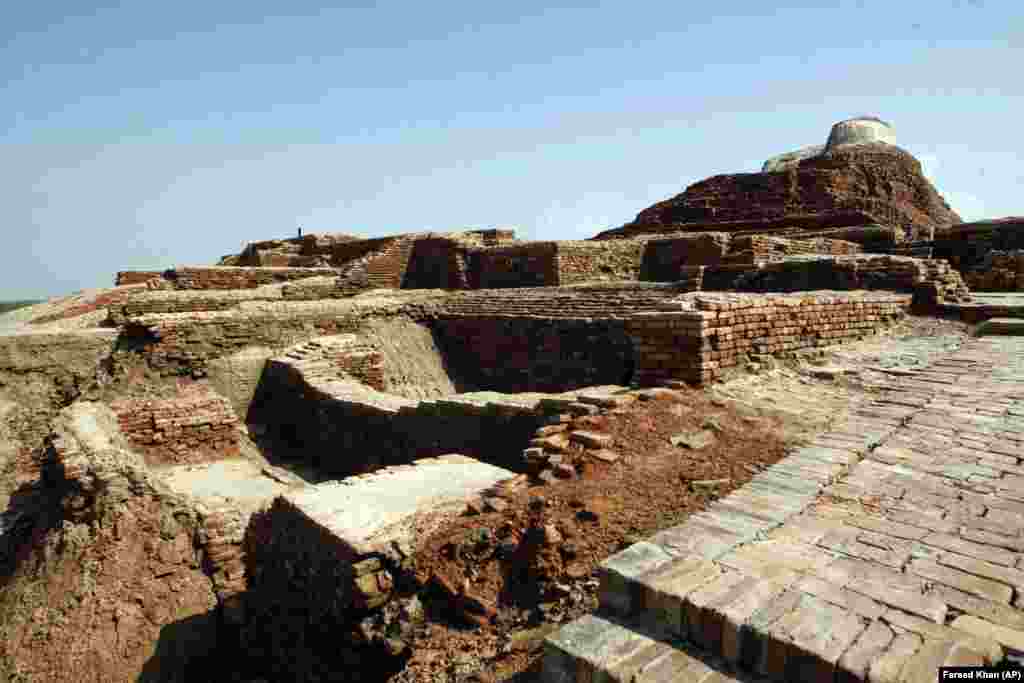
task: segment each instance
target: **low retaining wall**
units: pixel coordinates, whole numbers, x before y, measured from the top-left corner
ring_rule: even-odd
[[[698,294],[687,298],[690,310],[674,313],[640,313],[628,321],[626,328],[637,349],[637,381],[642,384],[652,384],[671,379],[702,383],[718,378],[727,370],[759,356],[829,346],[871,334],[903,316],[911,301],[911,295],[860,292],[814,292],[801,295]]]

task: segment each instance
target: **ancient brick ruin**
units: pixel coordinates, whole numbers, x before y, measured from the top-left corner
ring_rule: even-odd
[[[439,593],[453,615],[474,628],[498,623],[497,611],[468,577],[416,576],[416,543],[462,515],[500,514],[521,490],[535,491],[525,516],[539,516],[559,489],[626,466],[606,423],[638,403],[675,400],[873,338],[917,315],[942,314],[1012,332],[1024,314],[1024,223],[1018,218],[962,224],[883,121],[867,118],[837,123],[826,144],[768,159],[761,173],[715,176],[639,213],[635,221],[585,240],[519,241],[509,228],[364,237],[329,233],[254,242],[215,265],[119,272],[114,289],[41,315],[0,342],[0,417],[0,436],[12,435],[20,496],[48,514],[42,522],[0,521],[82,568],[74,586],[113,576],[109,559],[136,552],[151,572],[136,608],[75,593],[82,605],[32,612],[45,622],[85,628],[87,609],[140,635],[121,658],[136,672],[178,644],[153,645],[189,619],[214,624],[268,677],[323,681],[374,652],[388,662],[407,655],[417,639],[397,615],[414,612],[420,597]],[[1020,471],[1024,452],[1018,346],[972,339],[964,354],[922,371],[895,372],[853,419],[752,478],[749,484],[682,522],[599,561],[601,614],[577,620],[547,638],[544,680],[735,680],[701,668],[699,653],[773,680],[905,680],[872,676],[873,657],[898,671],[906,663],[999,661],[1007,643],[1021,643]],[[512,557],[527,556],[563,533],[543,525],[509,535],[499,546]],[[59,657],[34,674],[69,681],[75,665]],[[690,644],[680,650],[644,630],[651,622]],[[90,324],[57,332],[47,325],[84,318]],[[683,439],[684,457],[699,460],[701,447]],[[1013,632],[984,631],[981,617]],[[713,420],[697,436],[717,439]]]

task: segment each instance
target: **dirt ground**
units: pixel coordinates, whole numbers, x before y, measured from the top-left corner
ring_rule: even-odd
[[[391,681],[534,680],[541,667],[543,638],[561,625],[597,608],[596,567],[608,556],[657,531],[678,524],[784,456],[787,450],[842,420],[851,407],[871,396],[877,382],[890,373],[918,367],[959,346],[966,336],[966,326],[957,322],[913,317],[885,334],[810,358],[764,364],[707,388],[664,392],[657,399],[637,401],[598,418],[576,418],[572,427],[611,434],[620,459],[612,464],[585,459],[581,451],[568,458],[581,476],[542,486],[529,486],[507,496],[504,510],[464,515],[425,539],[417,550],[417,579],[436,588],[426,610],[431,614],[406,666]],[[674,435],[708,431],[716,437],[713,444],[696,450],[671,444]]]

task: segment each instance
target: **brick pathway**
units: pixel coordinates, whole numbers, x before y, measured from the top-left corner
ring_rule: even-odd
[[[546,680],[691,681],[730,681],[752,677],[786,681],[935,682],[939,665],[976,665],[1024,652],[1024,362],[1024,337],[981,337],[920,371],[891,379],[872,402],[856,408],[843,426],[827,433],[680,526],[662,532],[608,559],[602,567],[601,611],[566,626],[546,642]],[[685,653],[693,645],[704,653],[698,658]]]

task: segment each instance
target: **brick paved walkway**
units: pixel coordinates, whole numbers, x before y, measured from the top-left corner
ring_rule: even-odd
[[[1024,362],[1024,337],[981,337],[917,373],[893,378],[870,404],[857,408],[842,427],[823,435],[700,514],[608,559],[602,567],[601,611],[566,626],[546,642],[546,680],[699,681],[706,683],[752,678],[789,681],[935,682],[939,665],[976,665],[1024,652]],[[703,651],[699,658],[685,653],[692,645]]]

